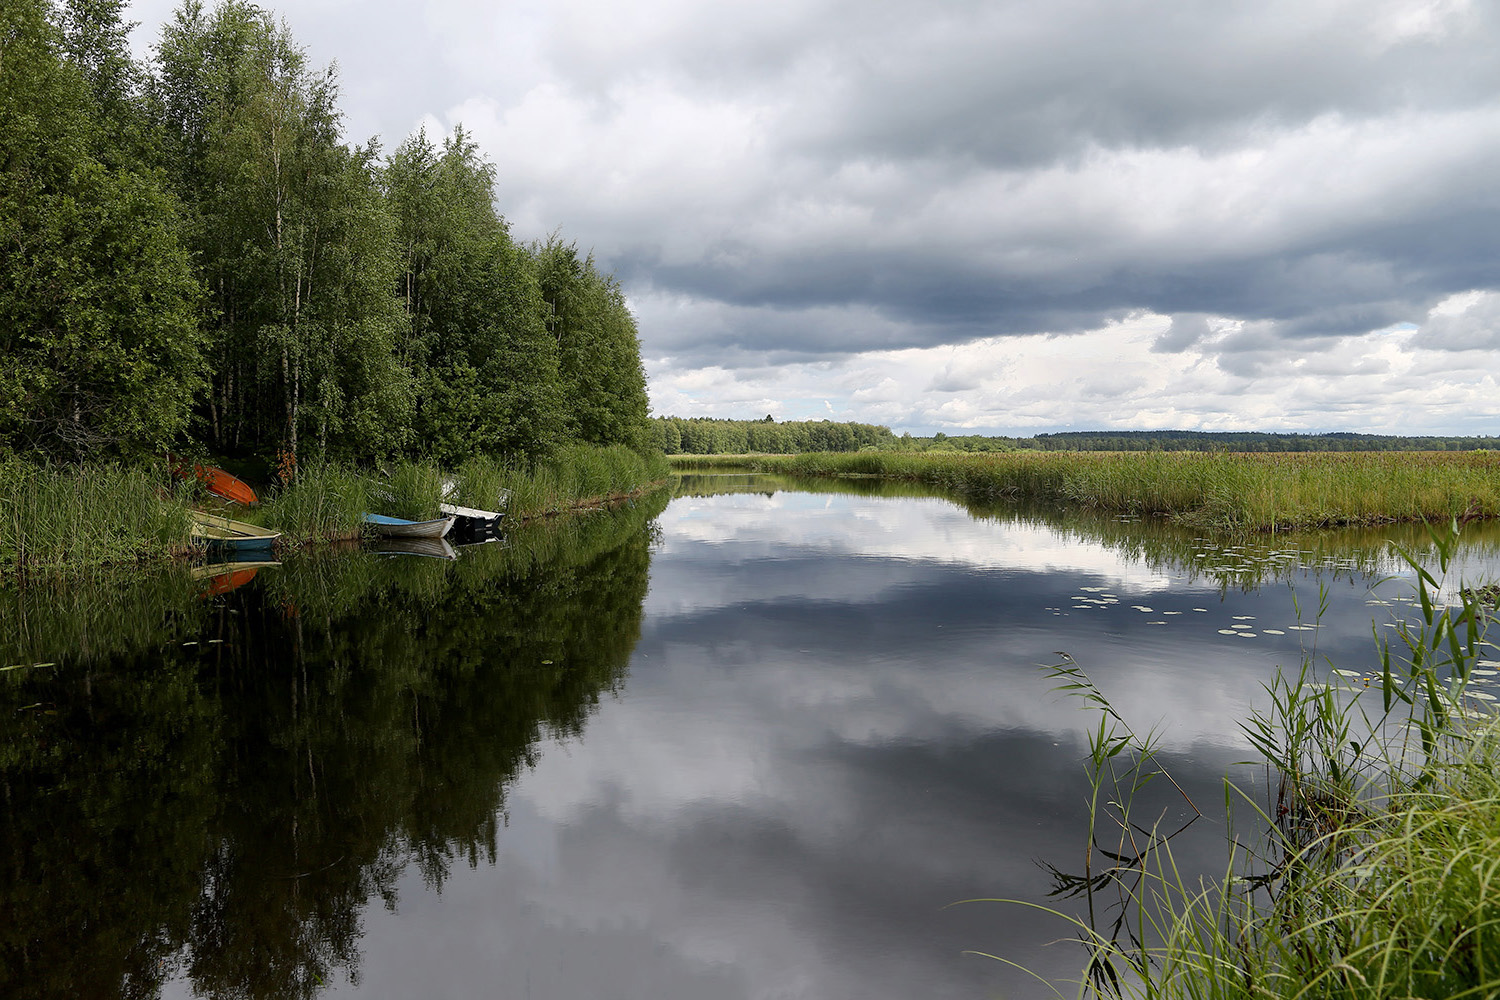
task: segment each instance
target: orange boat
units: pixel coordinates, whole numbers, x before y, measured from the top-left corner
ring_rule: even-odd
[[[246,483],[229,473],[217,468],[194,464],[190,469],[182,462],[172,456],[168,456],[175,474],[184,479],[191,475],[203,482],[208,492],[237,503],[248,505],[254,505],[259,501],[254,490]]]

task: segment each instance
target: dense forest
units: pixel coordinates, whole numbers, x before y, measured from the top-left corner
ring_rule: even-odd
[[[659,417],[652,421],[655,434],[654,444],[666,454],[731,454],[764,453],[787,454],[824,451],[843,452],[888,446],[895,439],[888,427],[860,423],[821,421],[776,422],[769,416],[755,421],[706,418]]]
[[[531,459],[568,443],[652,445],[636,326],[618,283],[562,236],[520,245],[494,207],[494,168],[462,128],[437,143],[419,131],[385,155],[376,140],[353,146],[342,141],[336,73],[312,67],[284,24],[245,0],[227,0],[211,11],[187,0],[162,29],[149,65],[132,59],[120,0],[0,0],[0,312],[0,453],[62,460],[137,456],[184,445],[223,454],[302,455],[358,461],[407,454],[449,464],[474,451]]]
[[[1326,451],[1455,451],[1500,448],[1500,437],[1474,436],[1389,436],[1340,432],[1319,434],[1244,432],[1205,432],[1180,430],[1069,432],[1041,434],[1031,438],[937,433],[930,437],[897,436],[886,426],[855,423],[838,423],[825,420],[777,423],[770,415],[760,420],[659,417],[654,419],[655,445],[667,454],[796,454],[814,452],[888,451],[901,452],[993,452],[1022,450],[1311,452]]]

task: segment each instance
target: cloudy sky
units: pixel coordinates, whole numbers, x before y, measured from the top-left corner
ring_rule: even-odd
[[[540,2],[300,0],[274,5],[316,64],[339,63],[348,138],[381,136],[388,150],[421,125],[436,137],[462,123],[497,166],[499,208],[522,240],[560,229],[621,278],[639,322],[655,414],[866,420],[917,434],[1161,428],[1496,434],[1500,429],[1500,224],[1500,6],[1484,0],[733,0],[545,0]],[[139,0],[129,10],[144,52],[174,4]]]

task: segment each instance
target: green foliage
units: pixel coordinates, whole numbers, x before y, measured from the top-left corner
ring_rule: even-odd
[[[624,498],[666,478],[668,473],[663,459],[658,455],[646,457],[622,445],[605,447],[575,445],[567,447],[545,460],[525,467],[511,466],[501,480],[503,488],[508,491],[508,510],[514,516],[523,518],[552,515],[583,505],[595,505]]]
[[[505,483],[509,471],[505,462],[490,455],[476,454],[466,460],[455,473],[451,498],[452,502],[482,510],[505,512],[508,506],[509,496]]]
[[[185,1],[162,30],[153,67],[140,66],[130,56],[122,0],[0,0],[0,264],[0,450],[77,461],[101,454],[129,457],[197,444],[219,454],[367,463],[403,456],[454,466],[476,452],[527,465],[572,442],[651,449],[636,327],[617,283],[557,237],[533,249],[517,245],[494,207],[494,170],[461,126],[437,149],[419,132],[383,162],[377,144],[345,144],[335,72],[314,70],[284,24],[246,0]],[[318,504],[293,519],[318,524]]]
[[[361,531],[363,513],[371,509],[371,486],[369,478],[356,469],[340,462],[310,462],[299,467],[293,484],[277,484],[263,499],[258,520],[281,531],[288,544],[326,541],[330,539],[357,537]]]
[[[755,421],[696,418],[658,417],[653,420],[654,445],[665,454],[731,455],[756,454],[795,454],[807,452],[849,452],[872,448],[891,448],[896,440],[887,427],[852,422],[800,421],[777,423],[769,418]]]
[[[393,227],[376,182],[375,150],[347,148],[340,143],[336,83],[331,73],[311,73],[302,51],[269,14],[243,3],[226,2],[208,19],[189,5],[163,33],[156,114],[169,140],[168,168],[193,220],[193,240],[212,299],[214,385],[201,417],[217,449],[224,450],[251,440],[296,452],[311,437],[318,454],[367,455],[388,452],[404,444],[412,403],[410,376],[396,361],[400,309],[390,294],[394,281]]]
[[[493,210],[493,170],[461,128],[437,151],[421,131],[396,150],[384,172],[387,203],[395,221],[400,270],[397,292],[409,323],[403,354],[418,386],[417,435],[423,453],[443,463],[456,463],[475,450],[527,459],[545,453],[562,434],[556,341],[546,333],[541,292],[531,258],[511,241],[506,225]]]
[[[1495,437],[1473,436],[1417,436],[1362,434],[1345,432],[1317,434],[1250,432],[1161,431],[1094,431],[1042,434],[1017,442],[1023,446],[1046,450],[1099,451],[1202,451],[1281,452],[1390,451],[1463,451],[1493,448],[1499,443]]]
[[[561,393],[568,402],[565,426],[570,437],[587,444],[603,445],[622,444],[644,452],[651,447],[651,435],[647,426],[648,402],[636,326],[617,281],[599,272],[591,255],[581,260],[575,244],[565,243],[556,235],[533,248],[542,295],[548,307],[547,329],[557,344]]]
[[[377,513],[414,520],[428,520],[439,516],[438,506],[444,489],[444,475],[436,465],[425,462],[402,461],[394,464],[373,491]]]
[[[199,291],[177,231],[176,206],[153,175],[105,165],[93,156],[99,124],[88,87],[78,68],[62,59],[56,32],[41,17],[42,5],[15,1],[0,57],[0,119],[9,123],[0,133],[0,443],[18,451],[73,460],[104,450],[124,454],[163,447],[185,430],[193,397],[202,384],[201,338],[195,322]]]

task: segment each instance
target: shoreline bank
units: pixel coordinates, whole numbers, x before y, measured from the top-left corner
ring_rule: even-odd
[[[271,489],[257,507],[220,506],[195,482],[174,481],[166,469],[153,467],[95,466],[38,466],[16,461],[0,461],[0,578],[75,572],[98,567],[190,558],[203,554],[207,547],[190,541],[191,511],[211,506],[226,516],[283,532],[276,546],[282,550],[351,542],[364,537],[363,514],[369,509],[415,520],[438,516],[438,502],[451,483],[458,502],[483,509],[502,509],[508,524],[589,512],[644,496],[666,484],[668,473],[660,455],[642,455],[622,447],[576,446],[561,450],[551,462],[522,470],[488,458],[475,458],[452,472],[421,462],[402,462],[378,483],[370,470],[333,464],[304,468],[289,487]]]

